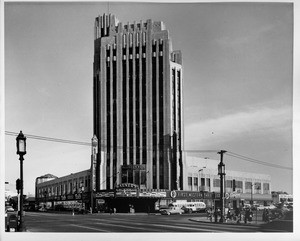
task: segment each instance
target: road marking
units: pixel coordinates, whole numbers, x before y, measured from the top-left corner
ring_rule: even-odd
[[[149,228],[144,228],[146,227],[142,228],[134,227],[123,225],[116,224],[110,223],[108,223],[96,222],[96,224],[106,225],[113,226],[121,227],[129,229],[135,229],[133,230],[139,229],[144,231],[145,232],[147,230],[149,230]]]
[[[99,231],[106,232],[110,232],[112,231],[108,231],[103,229],[98,228],[94,228],[86,226],[73,224],[70,224],[70,226],[74,226],[82,228],[94,230]]]
[[[199,232],[199,231],[214,232],[223,232],[221,231],[220,231],[209,229],[197,227],[192,228],[188,227],[175,226],[167,225],[152,224],[152,226],[165,227],[175,228],[178,229],[193,230]]]
[[[145,222],[141,223],[136,223],[133,225],[142,226],[144,227],[143,228],[133,227],[117,224],[114,224],[114,222],[126,222],[126,220],[118,218],[114,218],[114,219],[107,220],[105,223],[99,222],[96,223],[98,224],[107,225],[124,227],[127,228],[132,229],[136,229],[149,230],[149,224],[150,226],[165,227],[169,227],[174,229],[191,230],[195,231],[196,232],[202,231],[207,232],[232,232],[232,228],[231,230],[225,227],[221,228],[225,231],[215,230],[216,227],[219,228],[221,227],[215,225],[210,228],[203,228],[196,225],[198,224],[181,224],[182,225],[188,225],[188,227],[178,226],[179,224],[175,224],[174,222],[174,225],[158,224],[151,223],[151,224]],[[93,219],[88,219],[91,221],[96,221]],[[158,230],[153,229],[153,230],[157,231]],[[148,225],[147,226],[143,226],[144,225]],[[130,223],[132,224],[133,223],[129,222]],[[192,225],[193,227],[190,226]]]
[[[221,231],[216,231],[211,229],[207,229],[198,227],[192,227],[194,228],[188,227],[183,227],[175,225],[174,226],[170,225],[160,224],[162,225],[156,224],[151,224],[151,226],[164,227],[169,227],[174,229],[178,229],[191,230],[199,232],[199,231],[214,232],[223,232]],[[122,227],[132,229],[139,229],[144,231],[148,231],[149,229],[149,227],[145,227],[141,228],[135,226],[135,227],[128,226],[124,225],[109,223],[107,223],[97,222],[97,224],[105,225],[114,226]],[[135,225],[140,225],[142,224],[135,223]],[[153,229],[154,230],[157,232],[157,230]],[[123,219],[122,221],[124,221]]]

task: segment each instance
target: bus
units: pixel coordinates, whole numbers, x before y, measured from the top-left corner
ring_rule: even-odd
[[[173,208],[183,209],[184,211],[189,213],[196,212],[206,211],[206,204],[203,202],[193,202],[181,201],[179,202],[173,202],[169,204],[169,208]]]

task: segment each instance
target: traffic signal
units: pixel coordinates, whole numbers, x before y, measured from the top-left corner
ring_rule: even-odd
[[[236,187],[236,183],[234,178],[233,180],[233,191],[235,191]]]
[[[19,179],[16,180],[16,187],[18,195],[20,190],[21,190],[22,186],[21,180]]]

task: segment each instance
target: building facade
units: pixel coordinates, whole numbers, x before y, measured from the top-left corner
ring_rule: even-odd
[[[36,192],[35,196],[39,207],[51,208],[55,208],[57,206],[62,206],[68,209],[81,208],[89,208],[91,205],[91,169],[72,174],[65,176],[59,178],[50,174],[49,174],[36,178]]]
[[[226,198],[227,203],[231,202],[234,207],[252,203],[264,205],[262,204],[272,203],[271,186],[271,176],[266,174],[245,172],[229,170],[226,170],[223,191],[224,189],[224,198]],[[185,158],[187,165],[185,175],[184,190],[196,192],[195,191],[207,193],[214,193],[217,200],[218,200],[220,191],[220,177],[218,174],[218,166],[219,160],[208,159],[190,156],[186,155]],[[205,201],[207,204],[212,205],[213,199]]]
[[[116,185],[114,189],[96,191],[93,181],[92,168],[88,170],[72,174],[59,178],[49,174],[38,178],[36,182],[36,198],[40,207],[55,208],[58,206],[62,206],[67,209],[77,209],[81,208],[90,209],[101,211],[107,211],[111,208],[116,208],[117,212],[129,212],[132,206],[136,212],[156,211],[162,207],[167,207],[170,203],[178,200],[191,201],[200,201],[205,202],[208,207],[216,206],[220,206],[220,178],[218,175],[218,160],[209,160],[187,156],[184,156],[187,166],[184,173],[184,190],[155,189],[144,189],[135,184],[129,183],[123,183]],[[233,208],[238,207],[251,203],[261,205],[269,204],[275,201],[271,191],[271,179],[269,175],[264,174],[243,172],[226,170],[224,186],[224,206]],[[292,200],[290,196],[284,195],[279,197],[289,198],[288,201]],[[94,148],[97,148],[95,139],[93,138]],[[52,178],[45,178],[46,176]]]
[[[128,183],[137,185],[140,189],[157,189],[178,190],[183,189],[183,164],[182,160],[183,138],[182,83],[182,59],[180,51],[173,51],[170,36],[163,23],[150,20],[124,24],[120,22],[112,15],[103,15],[95,19],[94,62],[94,134],[98,139],[98,152],[96,164],[96,191],[113,189],[116,185]]]

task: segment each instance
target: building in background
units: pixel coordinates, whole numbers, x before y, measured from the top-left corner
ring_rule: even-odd
[[[224,188],[226,203],[231,203],[232,207],[238,207],[245,204],[258,204],[262,205],[272,203],[271,186],[271,176],[266,174],[235,171],[226,169]],[[197,191],[205,193],[214,193],[214,198],[205,201],[209,206],[213,206],[215,201],[218,203],[220,196],[220,178],[218,174],[218,166],[219,160],[208,159],[190,156],[186,155],[185,158],[187,165],[185,176],[186,182],[185,182],[184,190],[193,191]]]
[[[182,78],[182,65],[181,51],[172,51],[172,44],[167,30],[162,22],[154,22],[150,20],[124,24],[120,22],[112,15],[104,15],[96,18],[95,22],[94,61],[94,133],[98,139],[98,146],[99,152],[96,170],[97,190],[110,190],[119,184],[130,183],[145,189],[158,189],[179,190],[183,188],[183,176],[182,153],[183,143]],[[101,156],[101,152],[105,154]]]
[[[49,174],[36,178],[36,201],[39,207],[42,207],[54,209],[56,205],[57,206],[62,206],[67,209],[80,208],[88,208],[90,205],[90,196],[89,196],[91,189],[91,180],[90,182],[91,174],[91,169],[72,174],[59,178],[50,174]]]
[[[272,198],[274,203],[282,203],[293,204],[293,195],[291,194],[289,194],[281,192],[274,192],[276,191],[272,192]]]
[[[49,181],[40,182],[36,182],[37,198],[40,207],[46,206],[48,208],[62,207],[65,209],[78,209],[83,208],[88,209],[92,206],[94,210],[101,211],[108,211],[113,208],[116,208],[117,212],[129,212],[133,207],[136,212],[156,211],[161,207],[165,207],[169,204],[175,201],[201,201],[206,203],[207,207],[220,206],[220,178],[218,175],[218,160],[207,159],[189,156],[183,156],[186,163],[186,168],[184,172],[183,190],[153,189],[141,189],[138,185],[130,183],[118,184],[114,189],[97,191],[93,190],[92,177],[92,169],[77,173],[72,174],[59,178],[55,178]],[[271,179],[269,175],[264,174],[243,172],[226,170],[224,189],[225,207],[241,207],[246,204],[266,205],[274,202],[278,202],[271,191]],[[291,196],[281,194],[277,197],[286,198],[290,201]],[[93,148],[97,148],[96,141]]]

